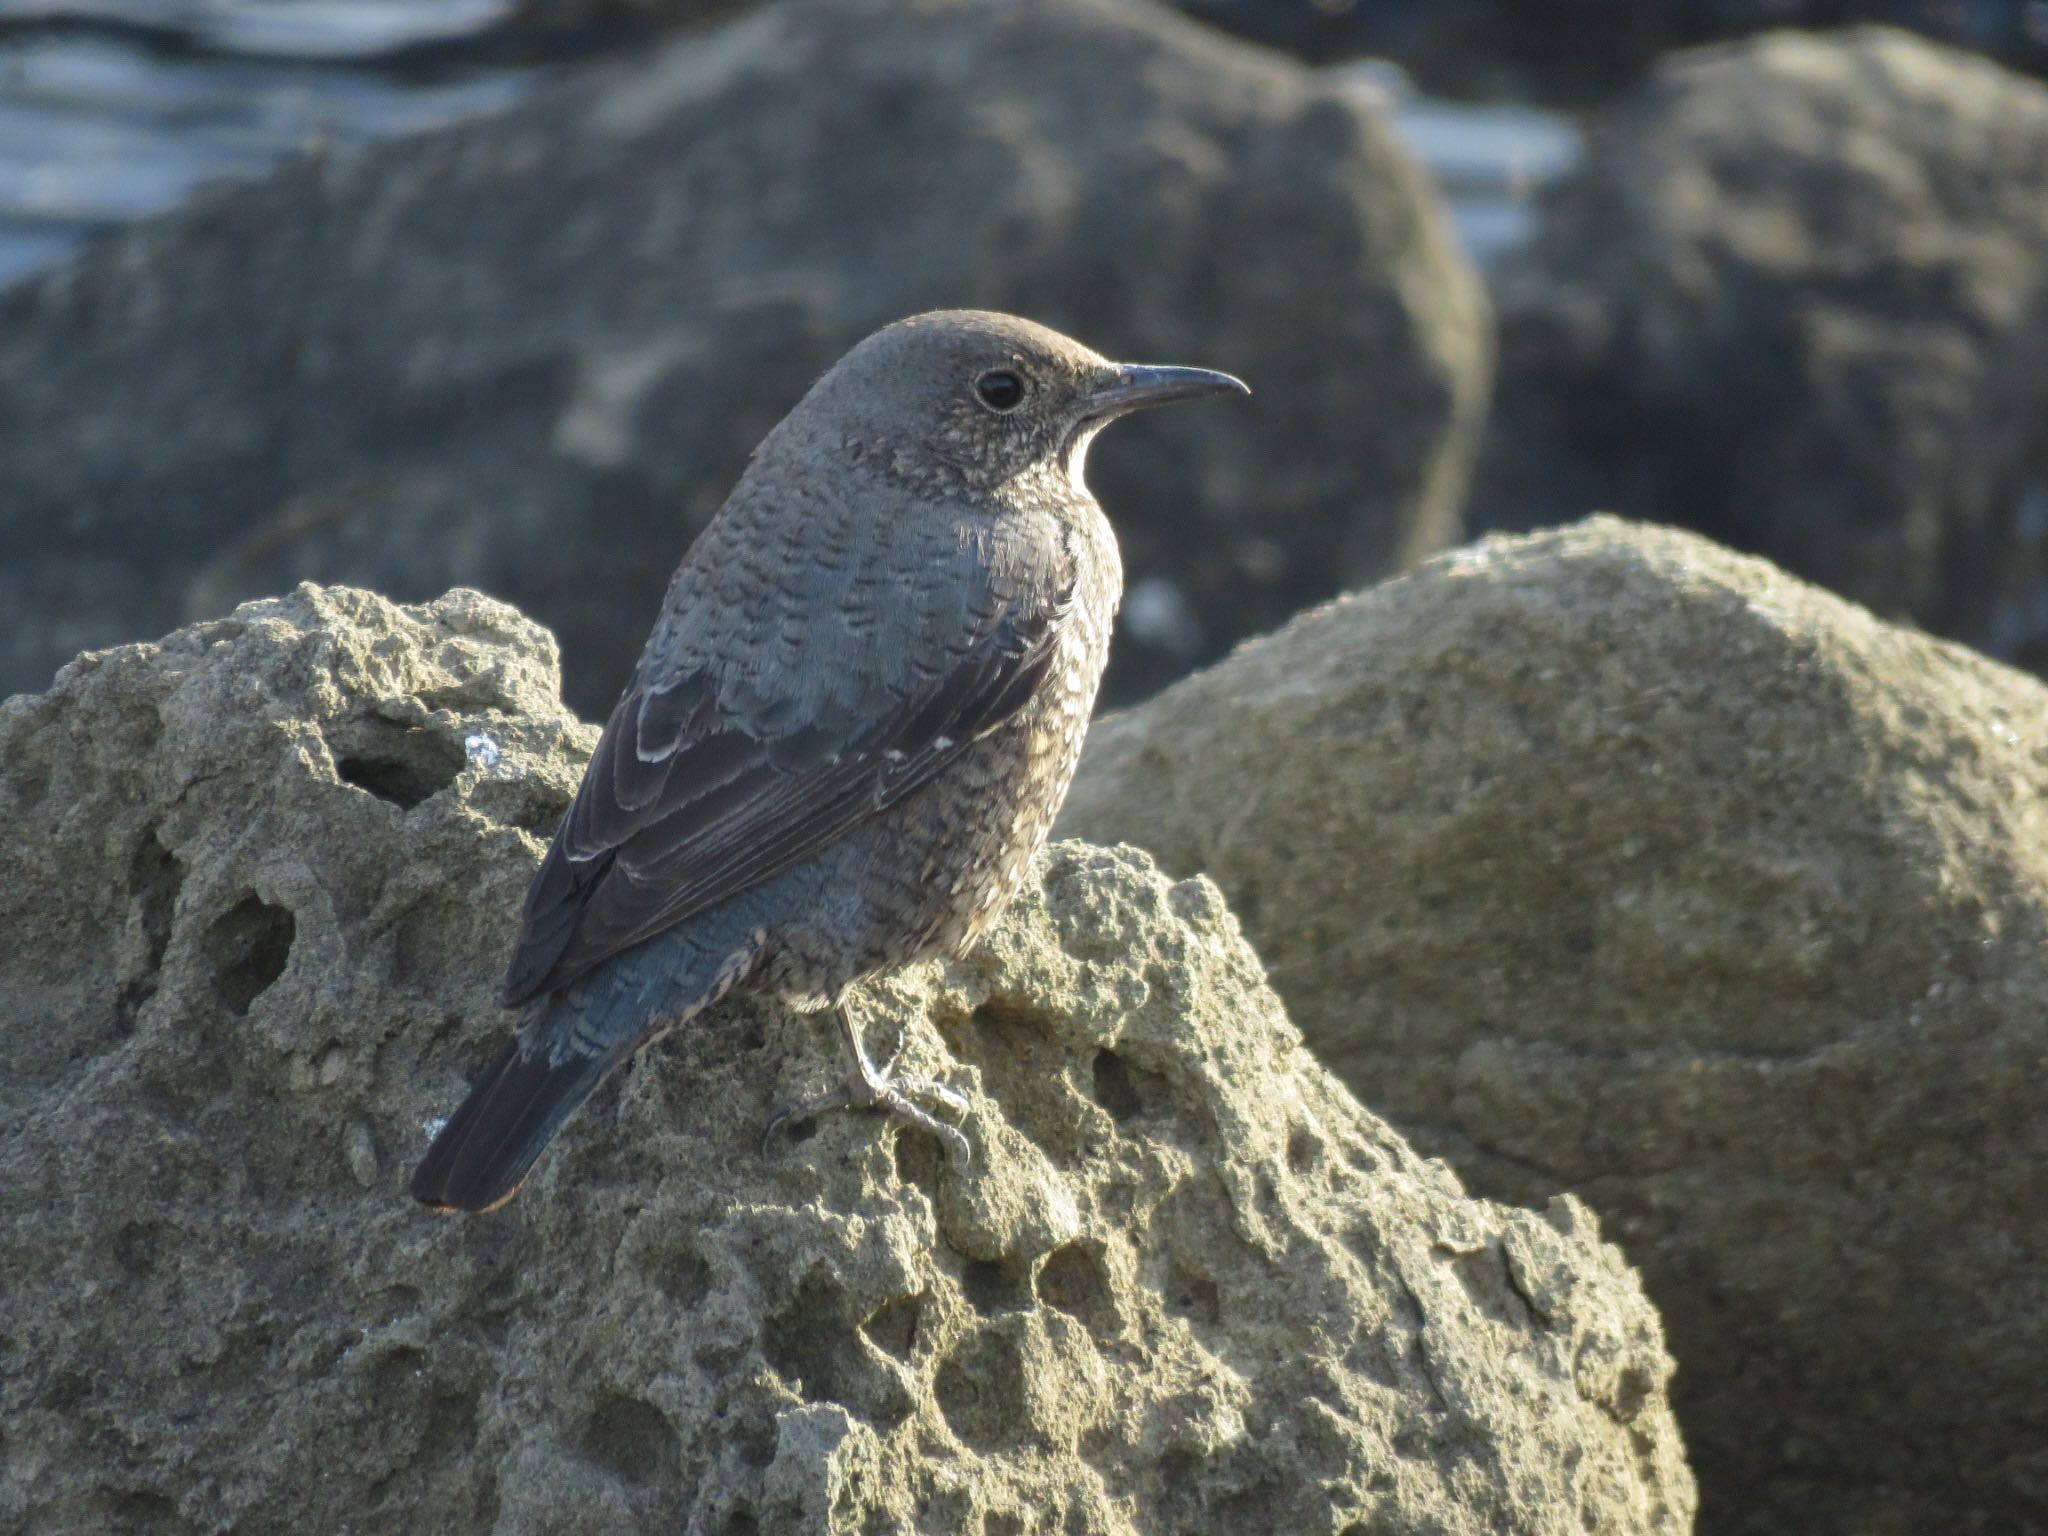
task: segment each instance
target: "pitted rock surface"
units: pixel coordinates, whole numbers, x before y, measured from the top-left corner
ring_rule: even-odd
[[[520,892],[592,738],[560,708],[548,639],[511,610],[464,592],[412,609],[348,590],[303,589],[150,644],[87,656],[45,693],[0,705],[0,1044],[0,1267],[9,1276],[0,1408],[7,1430],[0,1521],[33,1529],[819,1532],[1681,1532],[1694,1496],[1664,1393],[1671,1365],[1634,1277],[1570,1197],[1534,1213],[1476,1201],[1352,1100],[1303,1050],[1213,885],[1166,879],[1139,853],[1060,843],[982,950],[863,996],[871,1036],[904,1029],[907,1065],[970,1091],[977,1162],[956,1176],[926,1137],[849,1115],[765,1157],[757,1142],[766,1113],[832,1070],[834,1044],[816,1023],[762,1008],[726,1008],[651,1053],[590,1105],[519,1200],[493,1218],[433,1218],[404,1199],[403,1176],[437,1113],[506,1025],[490,1002]]]
[[[1695,536],[1601,519],[1529,538],[1489,540],[1310,614],[1125,716],[1097,722],[1060,830],[1144,844],[1170,872],[1216,878],[1313,1048],[1358,1092],[1490,1196],[1534,1202],[1561,1188],[1586,1198],[1643,1273],[1681,1362],[1674,1399],[1702,1485],[1703,1526],[1758,1534],[2048,1529],[2048,1407],[2034,1366],[2048,1351],[2043,1289],[2048,1029],[2048,688],[1957,646],[1928,639]]]

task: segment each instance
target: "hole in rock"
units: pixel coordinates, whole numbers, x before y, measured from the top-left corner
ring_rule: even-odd
[[[1098,1250],[1093,1245],[1078,1241],[1063,1245],[1048,1256],[1039,1271],[1036,1282],[1038,1297],[1045,1303],[1073,1317],[1097,1337],[1114,1332],[1116,1325],[1116,1308],[1106,1267]]]
[[[908,1359],[914,1351],[924,1300],[922,1293],[890,1300],[878,1309],[863,1325],[864,1332],[877,1347],[899,1359]]]
[[[1147,1112],[1152,1101],[1165,1086],[1162,1075],[1137,1066],[1116,1052],[1105,1048],[1096,1053],[1092,1073],[1092,1094],[1096,1101],[1121,1125]]]
[[[813,1273],[801,1283],[788,1303],[767,1322],[762,1345],[769,1362],[788,1385],[808,1400],[844,1399],[841,1366],[852,1333],[843,1293],[834,1284]]]
[[[643,1270],[664,1295],[679,1306],[689,1308],[701,1303],[710,1291],[713,1277],[708,1264],[696,1253],[684,1248],[671,1248],[652,1253],[643,1263]]]
[[[285,970],[295,936],[295,919],[289,910],[266,903],[252,893],[210,924],[201,944],[213,972],[215,991],[222,1005],[235,1015],[245,1015],[257,997],[272,985]]]
[[[963,1267],[961,1282],[967,1300],[976,1310],[984,1313],[1022,1308],[1027,1300],[1027,1272],[1023,1266],[1011,1262],[973,1260]]]
[[[730,1437],[737,1450],[741,1464],[758,1470],[770,1466],[775,1459],[778,1446],[778,1438],[772,1420],[765,1422],[754,1420],[734,1427]]]
[[[1299,1122],[1290,1123],[1287,1156],[1289,1167],[1297,1173],[1306,1173],[1320,1164],[1323,1160],[1325,1149],[1323,1141],[1307,1126]]]
[[[680,1460],[677,1434],[664,1414],[649,1402],[616,1392],[600,1394],[581,1427],[577,1448],[587,1459],[629,1483],[671,1480]]]
[[[156,1270],[158,1252],[162,1237],[160,1226],[153,1222],[130,1221],[123,1224],[114,1235],[111,1246],[116,1264],[124,1274],[136,1278],[146,1278]]]
[[[1032,1429],[1028,1382],[1017,1342],[1005,1332],[985,1331],[966,1340],[942,1364],[935,1379],[935,1397],[948,1426],[961,1441],[978,1451],[994,1451],[1016,1446],[1027,1438]]]
[[[460,741],[435,731],[369,717],[347,723],[330,743],[341,780],[408,810],[451,784],[467,761]]]

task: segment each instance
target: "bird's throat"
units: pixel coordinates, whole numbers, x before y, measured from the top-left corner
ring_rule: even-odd
[[[1075,494],[1085,498],[1091,495],[1085,481],[1086,458],[1091,444],[1106,422],[1099,419],[1083,423],[1069,442],[1066,452],[1066,466],[1068,479]]]

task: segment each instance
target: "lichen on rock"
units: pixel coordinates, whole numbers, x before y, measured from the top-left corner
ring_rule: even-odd
[[[1305,1053],[1213,885],[1167,879],[1136,851],[1057,844],[1034,888],[967,962],[914,969],[862,997],[869,1032],[905,1031],[907,1063],[970,1091],[976,1163],[951,1172],[928,1137],[851,1115],[764,1155],[763,1119],[831,1069],[834,1044],[816,1023],[761,1005],[728,1007],[644,1056],[585,1110],[520,1199],[492,1218],[432,1218],[404,1198],[405,1170],[505,1022],[490,1000],[524,883],[592,740],[559,706],[551,642],[513,611],[467,592],[408,609],[362,593],[306,587],[161,641],[82,657],[45,693],[0,705],[0,1258],[9,1296],[0,1346],[1,1521],[41,1529],[818,1532],[1687,1531],[1693,1492],[1664,1393],[1671,1365],[1634,1277],[1568,1196],[1537,1213],[1477,1202],[1357,1104]],[[480,733],[500,746],[495,766],[464,749]]]

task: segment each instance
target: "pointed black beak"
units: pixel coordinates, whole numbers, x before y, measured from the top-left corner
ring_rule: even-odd
[[[1250,395],[1250,389],[1244,382],[1226,373],[1190,367],[1122,365],[1115,379],[1092,392],[1087,401],[1087,417],[1096,420],[1105,420],[1138,409],[1212,395],[1225,394]]]

